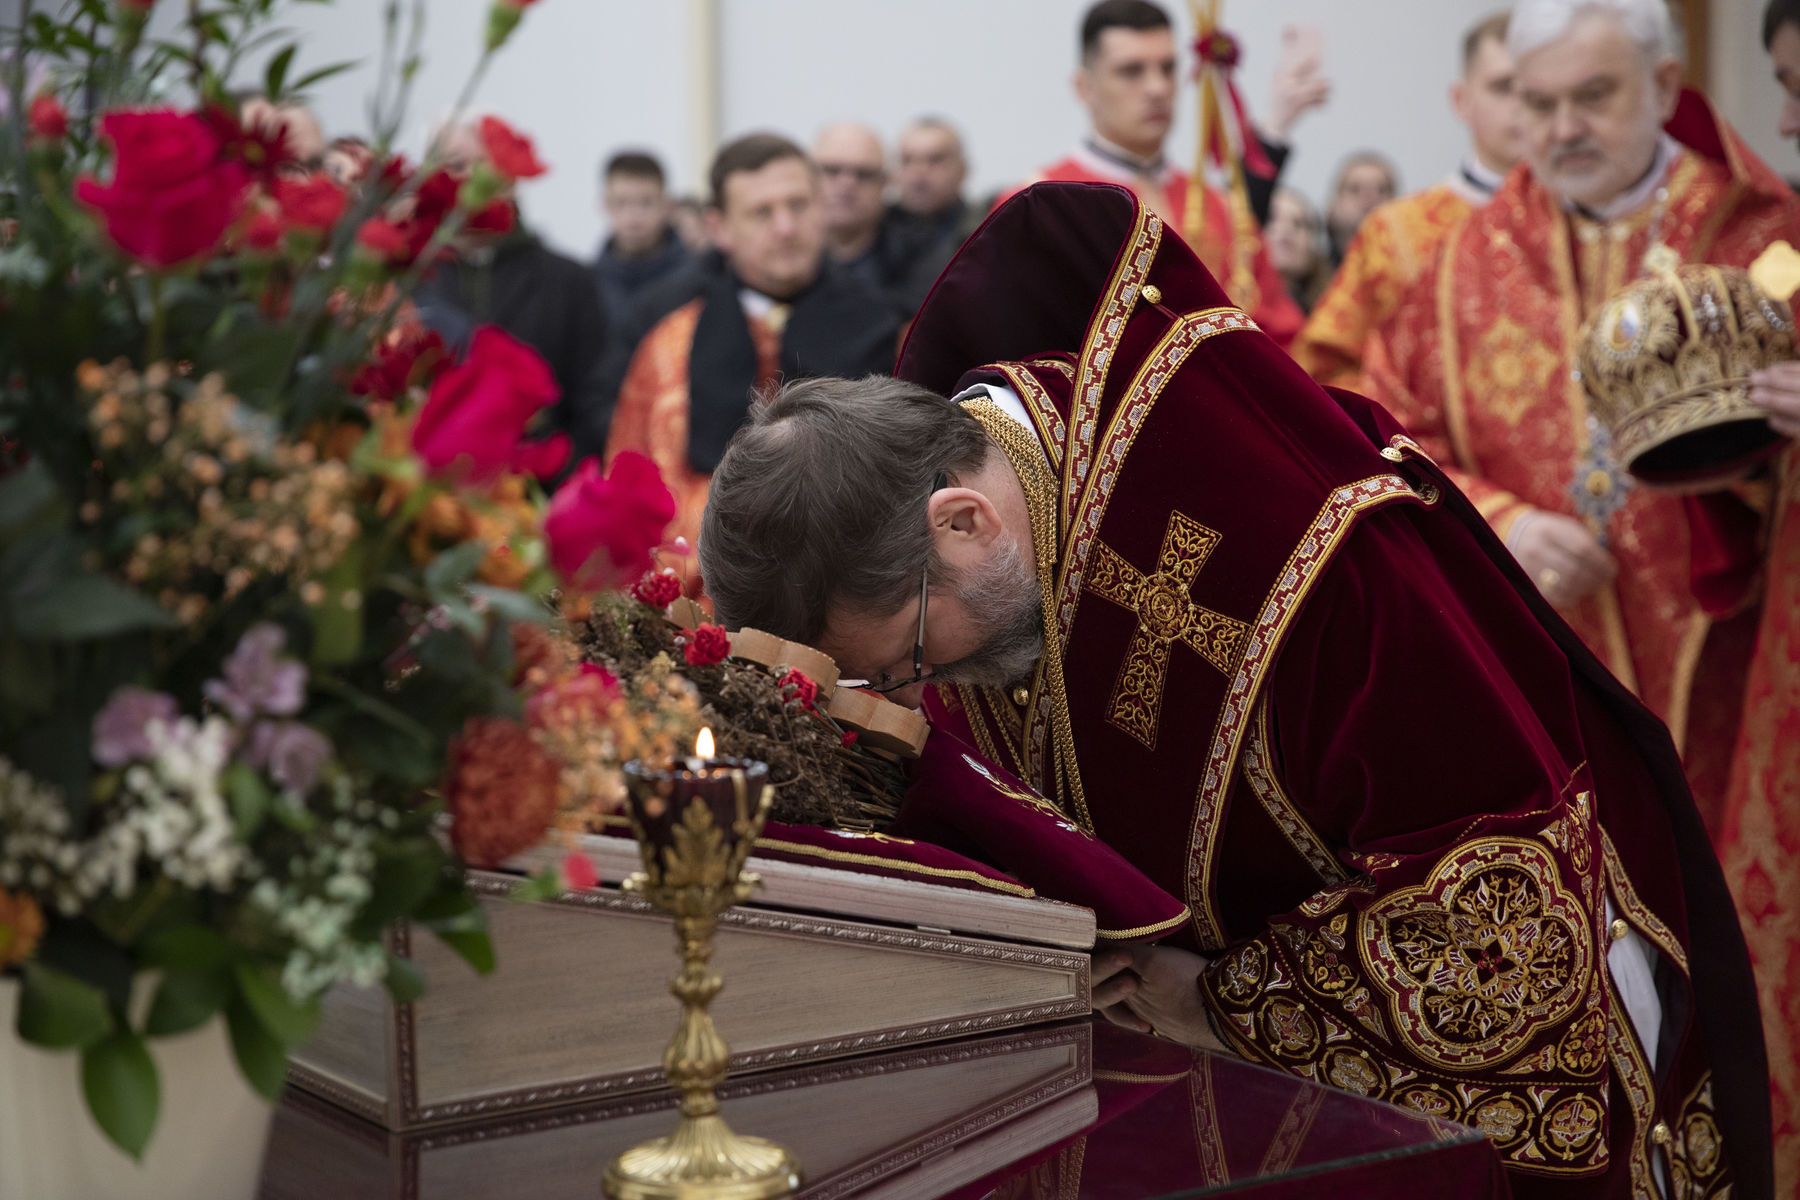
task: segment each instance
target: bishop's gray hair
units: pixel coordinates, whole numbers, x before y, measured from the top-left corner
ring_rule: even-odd
[[[1507,29],[1506,45],[1515,61],[1563,36],[1578,18],[1589,13],[1603,13],[1615,16],[1644,53],[1647,63],[1652,66],[1667,59],[1681,57],[1681,46],[1666,0],[1519,0],[1511,14]]]

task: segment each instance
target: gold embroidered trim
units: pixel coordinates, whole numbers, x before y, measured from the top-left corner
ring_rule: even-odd
[[[1638,931],[1647,938],[1686,975],[1690,973],[1687,953],[1669,928],[1637,895],[1615,846],[1604,828],[1600,828],[1607,883],[1616,905]]]
[[[1192,1071],[1161,1075],[1153,1075],[1096,1069],[1091,1077],[1098,1082],[1145,1083],[1171,1083],[1188,1078]]]
[[[1075,378],[1070,420],[1075,437],[1063,464],[1062,494],[1059,516],[1065,526],[1072,521],[1090,469],[1099,410],[1108,370],[1142,283],[1159,248],[1164,223],[1139,201],[1135,206],[1133,228],[1100,301],[1100,316],[1089,325],[1093,330],[1082,349]]]
[[[1731,1191],[1731,1173],[1715,1118],[1710,1070],[1705,1072],[1683,1102],[1678,1119],[1673,1124],[1669,1155],[1675,1193],[1701,1200],[1727,1197]]]
[[[1048,456],[1051,469],[1060,477],[1063,451],[1066,444],[1066,425],[1049,394],[1025,363],[993,363],[988,367],[1001,373],[1009,380],[1034,424],[1044,453]],[[1072,371],[1068,364],[1052,361],[1044,364]]]
[[[1302,815],[1283,789],[1271,755],[1269,730],[1271,701],[1266,695],[1258,706],[1256,717],[1248,733],[1243,760],[1243,771],[1251,789],[1284,837],[1327,885],[1336,885],[1349,879],[1349,872],[1333,855],[1322,839]]]
[[[1141,937],[1178,928],[1189,919],[1189,911],[1185,905],[1177,916],[1157,923],[1126,930],[1112,930],[1096,929],[1096,937],[1116,940]]]
[[[1055,484],[1041,445],[1016,421],[987,398],[972,398],[962,404],[1006,455],[1020,481],[1026,499],[1037,576],[1041,593],[1041,618],[1045,627],[1044,647],[1030,689],[1027,711],[1048,707],[1063,727],[1069,724],[1062,658],[1062,641],[1050,634],[1054,600],[1054,577],[1059,544]],[[1057,799],[1085,831],[1094,828],[1077,781],[1064,774]],[[1039,760],[1028,738],[1022,747],[1023,778],[1029,781],[1039,778]],[[1001,712],[1006,699],[997,692],[990,692],[988,702]]]
[[[1186,897],[1202,947],[1217,948],[1224,944],[1223,922],[1214,898],[1213,878],[1216,845],[1226,796],[1252,707],[1258,697],[1264,676],[1295,613],[1361,512],[1401,499],[1415,499],[1432,506],[1440,496],[1433,485],[1417,492],[1401,475],[1379,475],[1335,489],[1300,540],[1261,607],[1218,718],[1193,809]]]
[[[1036,897],[1036,891],[1024,885],[1002,881],[966,869],[933,867],[875,855],[859,854],[758,837],[754,844],[757,848],[772,849],[830,861],[882,867],[904,873],[913,873],[935,877],[968,880],[988,889],[1027,898]]]
[[[1092,485],[1084,491],[1075,525],[1064,532],[1062,564],[1053,594],[1057,605],[1053,623],[1046,614],[1046,642],[1066,646],[1079,602],[1088,554],[1097,541],[1099,527],[1107,510],[1119,469],[1136,436],[1171,377],[1197,345],[1221,333],[1256,328],[1254,322],[1239,310],[1223,307],[1187,314],[1174,324],[1140,366],[1104,436],[1096,457]],[[1078,811],[1086,812],[1070,727],[1065,712],[1052,714],[1043,696],[1030,710],[1025,741],[1028,760],[1037,762],[1049,737],[1049,726],[1054,722],[1057,747]],[[1092,429],[1076,428],[1078,449]]]
[[[1646,1066],[1642,1051],[1625,1015],[1625,1010],[1612,984],[1609,972],[1601,972],[1610,1000],[1609,1041],[1615,1076],[1627,1095],[1634,1127],[1629,1162],[1634,1196],[1654,1199],[1660,1195],[1651,1170],[1651,1134],[1655,1124],[1655,1097],[1652,1074]]]
[[[1282,1120],[1258,1171],[1258,1178],[1278,1176],[1291,1168],[1307,1135],[1323,1104],[1326,1093],[1321,1090],[1308,1089],[1295,1098],[1284,1113]]]
[[[1218,1119],[1210,1058],[1200,1057],[1188,1075],[1193,1116],[1196,1148],[1201,1185],[1229,1184],[1231,1178],[1229,1167],[1224,1154],[1224,1143]]]

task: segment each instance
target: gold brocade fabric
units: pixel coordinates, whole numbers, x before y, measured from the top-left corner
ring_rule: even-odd
[[[608,470],[615,455],[628,449],[644,454],[656,464],[677,502],[676,515],[667,532],[667,538],[685,537],[691,553],[672,564],[681,575],[687,594],[699,598],[701,585],[698,575],[697,538],[712,477],[695,471],[688,461],[689,401],[688,363],[703,300],[695,300],[671,313],[650,330],[634,353],[614,410],[604,457]],[[766,321],[751,317],[748,323],[758,356],[758,388],[773,382],[779,374],[780,333]]]
[[[1465,492],[1504,540],[1519,517],[1534,508],[1575,517],[1573,480],[1592,443],[1585,398],[1573,373],[1575,336],[1583,320],[1637,275],[1653,238],[1687,261],[1746,266],[1771,239],[1800,237],[1800,207],[1791,196],[1751,190],[1742,184],[1748,167],[1683,150],[1666,179],[1666,196],[1604,226],[1569,213],[1524,170],[1513,173],[1492,200],[1447,235],[1434,266],[1410,287],[1367,364],[1368,393],[1390,409]],[[1744,625],[1713,627],[1690,590],[1690,526],[1680,497],[1637,486],[1599,531],[1619,565],[1618,580],[1565,609],[1562,614],[1609,668],[1668,724],[1684,756],[1703,815],[1715,821],[1721,804],[1748,656]]]
[[[1474,206],[1451,186],[1441,184],[1383,205],[1370,213],[1354,237],[1336,274],[1312,311],[1292,349],[1295,358],[1319,383],[1363,392],[1364,360],[1371,351],[1379,352],[1379,333],[1393,317],[1406,293],[1429,269],[1445,236],[1474,211]]]

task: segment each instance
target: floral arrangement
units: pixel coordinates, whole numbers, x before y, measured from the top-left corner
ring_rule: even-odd
[[[492,117],[480,125],[486,156],[466,172],[391,151],[416,63],[399,4],[392,4],[368,150],[336,173],[294,158],[283,106],[336,67],[289,80],[297,46],[272,46],[260,101],[235,101],[223,85],[268,38],[277,0],[218,0],[188,7],[159,39],[149,0],[75,0],[58,19],[35,13],[10,34],[10,119],[0,138],[0,778],[0,970],[18,982],[17,1033],[33,1044],[76,1052],[92,1115],[117,1146],[140,1155],[156,1124],[159,1085],[146,1042],[223,1018],[244,1075],[268,1097],[280,1091],[288,1050],[310,1031],[323,990],[340,981],[383,985],[402,1003],[425,983],[383,940],[398,918],[434,932],[482,971],[494,956],[463,872],[535,841],[577,797],[602,789],[620,754],[661,747],[692,726],[698,702],[678,679],[632,692],[567,652],[543,628],[581,592],[637,579],[650,565],[674,502],[649,463],[623,456],[610,477],[584,462],[546,503],[542,483],[564,469],[568,444],[537,429],[557,390],[537,355],[495,328],[478,330],[460,358],[419,325],[407,296],[463,230],[507,227],[512,182],[543,172],[529,141]],[[530,1],[495,0],[469,92]],[[593,881],[575,860],[565,882]]]

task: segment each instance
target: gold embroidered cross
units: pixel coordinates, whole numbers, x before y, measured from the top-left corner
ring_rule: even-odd
[[[1189,593],[1196,578],[1221,540],[1221,535],[1178,512],[1171,513],[1154,574],[1145,575],[1103,543],[1096,544],[1084,589],[1137,613],[1139,623],[1121,665],[1107,719],[1148,748],[1154,749],[1166,674],[1172,645],[1181,640],[1222,673],[1230,673],[1240,657],[1249,625],[1195,604]]]

